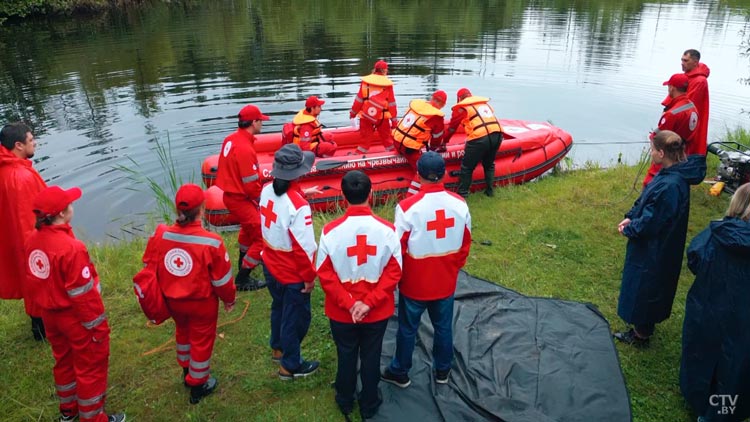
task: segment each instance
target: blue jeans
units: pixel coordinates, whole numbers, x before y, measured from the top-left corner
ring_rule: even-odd
[[[399,324],[396,342],[396,351],[389,368],[390,372],[397,375],[403,375],[408,373],[412,366],[412,357],[421,316],[426,308],[434,329],[433,348],[433,369],[441,371],[450,369],[453,357],[452,324],[453,314],[454,296],[439,300],[425,301],[416,300],[400,295],[398,306],[398,318]]]
[[[269,292],[272,298],[271,311],[271,325],[270,346],[274,349],[283,350],[281,365],[287,370],[293,372],[299,369],[302,362],[301,349],[300,345],[307,333],[311,322],[311,316],[310,293],[302,293],[304,286],[303,282],[288,284],[279,283],[263,265],[264,272]]]

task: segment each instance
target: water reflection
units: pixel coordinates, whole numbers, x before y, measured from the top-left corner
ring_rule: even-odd
[[[146,211],[154,204],[149,194],[128,191],[132,184],[111,168],[135,160],[148,175],[158,177],[162,171],[151,149],[154,138],[171,141],[179,170],[184,177],[198,179],[201,159],[216,150],[224,136],[233,130],[237,110],[252,101],[273,117],[264,130],[277,131],[293,116],[308,95],[320,95],[327,100],[321,120],[328,126],[349,125],[347,113],[361,76],[381,57],[389,61],[400,107],[439,88],[452,93],[463,85],[492,98],[500,115],[520,119],[550,121],[572,133],[577,143],[571,155],[578,162],[593,160],[607,165],[621,155],[631,163],[639,154],[647,132],[656,125],[665,93],[660,81],[679,70],[679,57],[685,48],[699,48],[711,69],[711,138],[746,120],[739,112],[750,95],[750,88],[736,81],[750,74],[747,59],[737,56],[750,7],[740,0],[694,0],[688,1],[528,0],[455,2],[440,0],[425,4],[390,0],[357,2],[338,0],[300,3],[287,0],[241,0],[230,2],[188,2],[178,6],[161,5],[88,19],[25,22],[0,28],[0,114],[4,121],[22,119],[31,123],[40,142],[38,167],[46,179],[65,185],[81,185],[85,191],[78,222],[91,237],[101,239],[106,231],[117,231],[125,216]]]

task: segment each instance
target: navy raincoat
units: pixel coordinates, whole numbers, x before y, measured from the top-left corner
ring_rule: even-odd
[[[734,218],[727,218],[713,222],[693,240],[688,249],[688,266],[697,277],[687,296],[685,317],[683,329],[683,345],[680,372],[680,387],[685,398],[698,415],[706,415],[708,421],[738,421],[750,416],[750,223]],[[727,395],[723,399],[718,395]]]
[[[683,260],[690,205],[690,185],[700,183],[705,176],[706,167],[705,158],[699,155],[690,155],[687,160],[662,169],[644,189],[632,208],[624,217],[632,219],[622,232],[628,239],[617,314],[628,323],[636,325],[654,324],[667,319],[670,315]]]

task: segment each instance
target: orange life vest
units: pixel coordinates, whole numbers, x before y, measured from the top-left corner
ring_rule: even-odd
[[[466,141],[469,141],[486,136],[492,133],[498,132],[502,132],[502,128],[499,123],[492,108],[488,103],[489,99],[485,97],[471,96],[452,106],[452,109],[463,108],[466,112],[466,116],[461,122],[464,128],[466,135]]]
[[[309,138],[310,148],[312,150],[317,146],[322,129],[322,126],[315,116],[308,114],[305,109],[301,109],[294,117],[292,123],[294,126],[294,130],[292,136],[292,142],[302,147],[301,142],[301,138]],[[300,126],[311,123],[315,127],[310,133],[299,134]]]
[[[402,144],[404,147],[412,149],[420,149],[430,141],[432,136],[431,130],[426,124],[427,120],[434,116],[444,117],[444,113],[425,100],[412,100],[406,113],[399,122],[397,127],[391,132],[395,142]]]
[[[363,104],[360,115],[374,123],[378,123],[384,119],[390,119],[389,107],[389,103],[386,90],[382,89],[393,85],[392,81],[384,75],[371,74],[361,78],[363,82],[362,91],[363,89]]]

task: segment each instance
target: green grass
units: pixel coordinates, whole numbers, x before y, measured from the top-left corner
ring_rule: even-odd
[[[335,375],[335,350],[323,310],[323,294],[318,286],[313,295],[313,322],[302,348],[305,357],[322,360],[322,371],[308,379],[285,383],[276,378],[276,368],[269,359],[268,332],[269,295],[265,292],[240,293],[237,309],[230,315],[221,311],[220,323],[239,317],[247,301],[250,309],[244,319],[220,328],[212,363],[213,371],[220,381],[218,392],[194,407],[187,403],[188,393],[181,383],[173,349],[147,356],[142,355],[172,339],[174,326],[170,322],[158,327],[148,328],[132,293],[131,278],[138,270],[145,240],[93,248],[91,254],[99,270],[112,329],[108,405],[109,411],[125,411],[137,421],[231,421],[238,420],[277,421],[320,421],[341,420],[329,385]],[[558,174],[526,185],[496,189],[494,199],[476,193],[469,198],[475,241],[465,270],[527,295],[590,302],[598,306],[616,330],[625,327],[615,314],[626,241],[615,228],[638,194],[633,185],[638,168],[621,166],[606,170],[596,169]],[[58,412],[51,369],[53,362],[49,346],[32,341],[29,324],[20,301],[0,301],[0,414],[2,420],[17,421],[51,420]],[[631,400],[635,421],[694,421],[678,389],[678,374],[685,295],[694,278],[684,267],[671,318],[660,325],[649,349],[640,350],[617,345]],[[709,197],[706,184],[693,188],[688,240],[705,227],[711,219],[721,218],[728,203],[727,196]],[[236,234],[224,235],[236,263]],[[316,231],[334,215],[315,215]],[[377,209],[383,217],[393,219],[393,206]],[[488,240],[492,245],[479,244]]]

